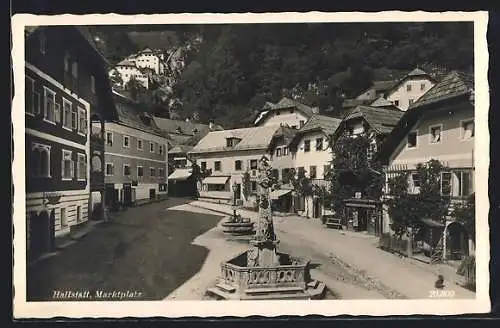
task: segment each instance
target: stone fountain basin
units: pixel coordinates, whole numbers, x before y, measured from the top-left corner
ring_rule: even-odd
[[[253,234],[254,232],[254,222],[252,222],[248,219],[243,221],[237,222],[225,221],[221,224],[223,229],[224,234],[225,233],[240,234]]]

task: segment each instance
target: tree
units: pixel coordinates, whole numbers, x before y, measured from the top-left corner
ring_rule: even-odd
[[[475,195],[473,192],[467,199],[465,203],[457,204],[453,210],[452,214],[459,223],[463,225],[472,241],[475,243],[475,232],[476,232],[475,228],[476,224],[475,215]]]
[[[242,187],[243,195],[247,200],[251,193],[251,185],[250,174],[247,170],[243,175],[242,180]]]
[[[119,70],[114,70],[110,78],[110,81],[113,86],[119,87],[123,87],[123,82],[124,82],[121,75],[118,71]]]
[[[141,98],[140,97],[145,95],[147,90],[143,85],[141,82],[139,82],[134,76],[126,83],[125,88],[130,94],[132,99],[137,101]]]
[[[388,180],[390,194],[390,198],[385,201],[388,206],[388,211],[392,221],[391,228],[399,238],[406,234],[409,238],[408,249],[409,254],[412,254],[412,246],[413,238],[423,226],[422,219],[431,219],[443,224],[449,208],[449,199],[441,195],[441,181],[442,173],[448,169],[437,160],[432,159],[424,164],[418,164],[415,171],[419,178],[420,182],[419,193],[410,193],[408,188],[409,172],[401,172]]]

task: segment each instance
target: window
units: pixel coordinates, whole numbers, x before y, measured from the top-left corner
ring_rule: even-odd
[[[91,92],[94,94],[96,93],[95,80],[95,78],[92,74],[90,77]]]
[[[50,177],[50,151],[51,147],[50,146],[34,143],[33,142],[31,151],[30,166],[29,173],[34,177]]]
[[[201,166],[200,167],[202,171],[205,171],[206,169],[207,164],[204,160],[204,162],[201,162]]]
[[[285,168],[283,170],[282,168],[281,174],[283,183],[285,183],[285,184],[289,182],[289,169]]]
[[[72,103],[69,101],[63,98],[63,128],[70,130],[72,129]]]
[[[420,88],[421,91],[425,90],[426,86],[426,84],[425,83],[421,83]]]
[[[288,147],[283,147],[283,156],[287,156],[289,154],[289,150]]]
[[[304,167],[298,167],[298,170],[297,171],[299,176],[305,175],[305,171]]]
[[[47,52],[48,47],[47,42],[47,38],[45,33],[44,32],[40,32],[39,38],[40,46],[40,51],[42,54],[46,54]]]
[[[474,136],[474,121],[472,120],[467,120],[469,121],[465,121],[461,122],[461,134],[462,140],[471,140]]]
[[[299,123],[299,127],[301,128],[305,125],[305,121],[304,120],[300,120]]]
[[[235,170],[238,171],[242,170],[242,161],[240,160],[236,160],[235,163]]]
[[[416,148],[417,146],[417,132],[411,132],[408,134],[407,141],[407,148]]]
[[[150,168],[150,175],[151,177],[155,177],[156,176],[156,172],[155,168],[151,167]]]
[[[163,178],[164,176],[164,169],[163,168],[159,168],[159,177]]]
[[[69,71],[69,66],[70,58],[69,53],[65,53],[64,60],[64,71],[67,72]]]
[[[255,181],[251,181],[251,191],[253,192],[257,191],[257,182]]]
[[[275,150],[276,154],[276,157],[281,157],[281,153],[282,149],[280,148],[276,148],[276,152]]]
[[[72,75],[74,79],[78,78],[78,64],[75,60],[72,64]]]
[[[68,226],[66,214],[66,210],[65,208],[61,208],[61,227],[63,227],[63,228]]]
[[[87,168],[86,155],[84,154],[78,154],[77,157],[77,179],[80,181],[85,181],[87,178]]]
[[[310,150],[310,140],[305,140],[304,143],[304,152],[309,152]]]
[[[113,144],[113,133],[111,132],[107,132],[106,135],[106,143],[108,146],[112,146]]]
[[[215,161],[214,164],[214,170],[217,171],[221,171],[221,162],[219,161]]]
[[[316,141],[316,151],[322,151],[323,149],[323,138],[317,138]]]
[[[56,104],[55,97],[55,93],[49,89],[45,88],[44,89],[44,120],[55,124],[59,119],[58,118],[60,110],[59,105],[60,104]]]
[[[420,174],[416,172],[412,172],[414,173],[411,173],[411,184],[410,184],[412,188],[410,191],[412,193],[418,193],[420,188],[420,183],[421,179],[420,178]]]
[[[441,195],[444,196],[450,196],[451,194],[451,173],[449,172],[442,172],[441,175]]]
[[[407,84],[407,91],[411,91],[412,89],[412,85],[411,84]]]
[[[130,146],[130,138],[129,136],[125,136],[124,134],[123,139],[123,147],[129,148]]]
[[[258,163],[259,162],[255,159],[254,159],[250,161],[250,166],[251,170],[253,170],[257,169]]]
[[[141,139],[137,139],[137,149],[139,150],[143,150],[143,141]]]
[[[472,171],[457,171],[459,172],[455,172],[455,174],[457,178],[458,184],[456,194],[457,192],[457,196],[463,197],[471,195],[473,191],[472,176]]]
[[[153,153],[154,153],[154,142],[150,141],[150,152]]]
[[[128,176],[131,175],[130,165],[128,164],[123,164],[123,174],[124,176]]]
[[[141,166],[137,166],[137,177],[142,177],[144,176],[143,167]]]
[[[114,174],[114,165],[111,163],[106,163],[106,176],[113,176]]]
[[[316,179],[316,166],[310,166],[310,179]]]
[[[25,86],[26,90],[25,95],[26,102],[25,107],[26,105],[25,111],[26,113],[34,115],[39,113],[40,112],[38,104],[39,104],[39,95],[35,90],[35,80],[28,77],[26,77],[25,82]]]
[[[69,180],[73,179],[74,173],[74,162],[72,158],[72,152],[68,150],[63,150],[62,153],[62,161],[61,165],[62,171],[61,169],[62,179],[65,180]]]
[[[163,145],[159,145],[159,154],[162,155],[163,153]]]
[[[442,128],[439,124],[438,126],[431,126],[430,129],[430,143],[432,144],[439,143],[441,140],[441,132]]]
[[[272,175],[276,181],[279,180],[279,170],[277,169],[272,169]]]

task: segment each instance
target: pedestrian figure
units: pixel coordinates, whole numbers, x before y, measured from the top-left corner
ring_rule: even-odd
[[[438,289],[443,289],[445,287],[444,282],[444,277],[441,275],[439,275],[438,278],[435,283],[435,288]]]

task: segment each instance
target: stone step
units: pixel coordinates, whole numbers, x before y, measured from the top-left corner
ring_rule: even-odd
[[[246,289],[243,291],[247,294],[252,294],[271,293],[279,293],[300,292],[304,290],[303,288],[299,287],[277,287],[273,288],[254,288]]]
[[[226,292],[233,293],[235,292],[236,288],[230,285],[223,283],[219,283],[215,286]]]

